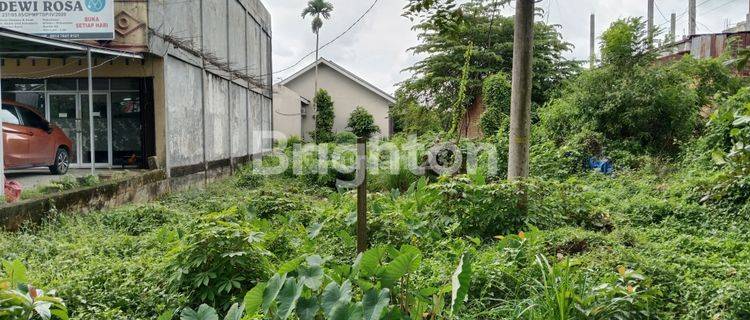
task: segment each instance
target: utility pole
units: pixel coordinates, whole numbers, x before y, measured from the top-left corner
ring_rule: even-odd
[[[594,69],[596,61],[595,42],[595,14],[591,14],[590,19],[590,69]]]
[[[748,15],[747,13],[746,20],[746,31],[750,31],[750,0],[749,0]]]
[[[508,179],[513,181],[528,177],[529,171],[530,125],[530,108],[531,104],[533,47],[534,35],[533,31],[534,21],[534,6],[535,0],[516,0],[512,78],[511,111],[510,136],[508,167]]]
[[[696,0],[689,0],[689,36],[695,35],[696,33],[697,13]]]
[[[654,13],[654,7],[655,3],[654,0],[648,0],[648,42],[651,47],[653,44],[655,32]]]
[[[674,43],[677,39],[677,14],[673,13],[669,20],[669,43]]]

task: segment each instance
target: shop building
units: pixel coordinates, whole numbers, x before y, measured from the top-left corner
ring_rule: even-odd
[[[92,60],[93,90],[94,166],[99,167],[149,167],[149,156],[174,179],[194,180],[214,177],[231,172],[232,168],[271,148],[272,115],[271,26],[270,16],[259,0],[165,0],[157,1],[135,0],[114,1],[114,39],[105,41],[86,40],[77,42],[97,47],[137,54],[140,58],[98,55]],[[90,167],[89,118],[88,68],[85,54],[66,55],[29,52],[23,55],[0,56],[2,68],[2,98],[33,106],[50,121],[63,129],[75,143],[72,167]],[[25,30],[11,30],[22,34]]]

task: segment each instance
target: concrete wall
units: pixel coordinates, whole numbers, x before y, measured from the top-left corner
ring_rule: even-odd
[[[274,103],[273,118],[273,125],[275,131],[282,133],[288,137],[294,136],[303,137],[302,126],[303,117],[301,114],[301,98],[299,94],[284,86],[275,84],[273,98]]]
[[[163,102],[167,156],[164,162],[170,169],[168,174],[189,180],[206,179],[231,172],[231,167],[270,147],[269,133],[260,133],[271,129],[272,98],[270,89],[271,57],[271,25],[270,16],[259,0],[196,0],[192,1],[149,1],[149,24],[153,31],[149,44],[150,53],[164,58],[166,74],[162,92],[155,91],[155,95],[164,95]],[[161,99],[155,98],[156,110]]]
[[[362,85],[324,64],[319,65],[319,87],[328,91],[334,103],[334,112],[335,116],[333,128],[335,132],[345,131],[350,114],[358,105],[367,109],[373,116],[376,124],[381,129],[381,136],[387,137],[390,131],[389,108],[390,102]],[[286,84],[288,88],[311,101],[313,100],[315,72],[311,69]],[[315,119],[311,114],[302,119],[302,130],[306,139],[310,139],[309,133],[315,130]]]

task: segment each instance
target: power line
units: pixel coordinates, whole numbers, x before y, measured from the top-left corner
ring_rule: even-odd
[[[345,30],[340,34],[322,46],[320,46],[318,50],[321,50],[325,48],[342,37],[354,28],[358,24],[362,21],[367,14],[370,13],[379,1],[380,0],[375,0],[369,8],[356,20]],[[315,49],[304,56],[293,64],[287,67],[269,74],[264,74],[259,77],[277,74],[291,69],[297,66],[301,63],[306,59],[315,53]]]

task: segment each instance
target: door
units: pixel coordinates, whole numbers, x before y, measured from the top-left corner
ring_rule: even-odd
[[[109,131],[109,119],[108,94],[93,94],[93,101],[94,154],[95,163],[100,164],[110,164],[110,146],[108,133]],[[79,99],[80,103],[81,143],[81,163],[86,164],[91,164],[91,156],[89,114],[89,109],[88,94],[81,94]]]
[[[77,164],[80,153],[80,145],[79,140],[80,132],[80,121],[77,120],[77,109],[78,103],[76,94],[49,94],[48,100],[49,114],[50,122],[58,126],[73,142],[73,151],[70,157],[70,164]]]
[[[51,166],[54,162],[56,147],[54,141],[51,137],[51,131],[48,131],[47,122],[39,115],[30,109],[22,107],[16,107],[19,116],[24,127],[28,132],[29,161],[35,166]]]
[[[27,160],[29,157],[29,139],[28,131],[22,126],[15,107],[11,105],[2,105],[2,109],[0,113],[3,123],[3,147],[4,163],[6,168],[11,168],[26,167],[30,166]]]

